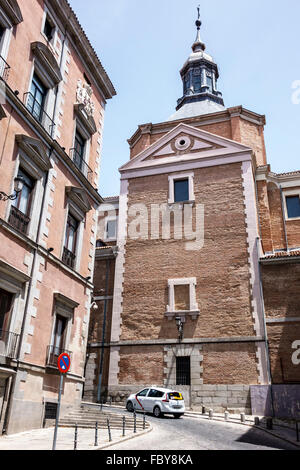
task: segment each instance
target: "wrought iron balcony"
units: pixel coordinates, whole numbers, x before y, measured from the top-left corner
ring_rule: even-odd
[[[11,225],[19,231],[26,235],[27,235],[28,227],[29,226],[30,218],[24,214],[14,206],[11,206],[11,209],[9,219],[9,224]]]
[[[73,149],[70,149],[70,157],[78,169],[79,169],[89,182],[90,184],[94,185],[93,178],[94,174],[92,169],[89,166],[84,160],[82,156],[79,154],[75,148],[71,148]]]
[[[18,334],[12,332],[1,330],[0,331],[0,356],[12,359],[15,359],[16,357],[18,340],[19,336]]]
[[[61,354],[66,353],[70,356],[71,359],[72,354],[71,352],[64,349],[57,348],[56,346],[50,345],[47,349],[47,354],[46,365],[49,366],[58,368],[57,367],[58,358]]]
[[[74,269],[75,265],[76,255],[65,247],[64,247],[62,259],[62,262],[73,269]]]
[[[4,57],[0,56],[0,77],[6,82],[8,79],[10,70],[10,66],[7,63],[3,58]]]
[[[52,138],[54,134],[55,123],[45,111],[41,105],[31,93],[30,92],[24,94],[24,101],[25,105],[28,110],[33,116],[43,127],[48,133]]]

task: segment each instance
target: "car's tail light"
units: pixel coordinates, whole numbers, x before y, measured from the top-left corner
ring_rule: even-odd
[[[167,402],[168,404],[169,400],[168,395],[165,395],[162,401],[165,402]]]

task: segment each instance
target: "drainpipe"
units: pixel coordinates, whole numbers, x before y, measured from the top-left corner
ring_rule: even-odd
[[[107,305],[108,301],[107,296],[108,298],[108,289],[109,275],[110,261],[108,258],[106,261],[106,275],[105,292],[104,311],[103,320],[102,337],[101,352],[100,367],[98,384],[97,393],[97,402],[100,403],[101,401],[101,392],[103,373],[104,353],[104,349],[106,330]]]
[[[8,404],[4,420],[3,431],[5,433],[9,415],[11,410],[12,400],[15,390],[17,377],[20,365],[21,350],[25,332],[25,328],[28,312],[29,301],[32,288],[32,280],[35,268],[36,263],[37,251],[36,247],[32,250],[34,250],[29,282],[25,305],[23,316],[21,331],[18,345],[17,358],[17,368],[10,391],[8,400]],[[49,178],[49,170],[46,174],[45,183],[45,188],[43,194],[42,202],[37,233],[35,241],[37,246],[39,241],[41,231],[42,221],[42,215],[44,212],[45,208],[46,192],[48,184]],[[53,147],[52,146],[49,153],[49,160],[53,152]]]
[[[286,248],[287,253],[289,250],[288,239],[286,226],[285,211],[284,203],[283,198],[283,192],[282,187],[283,186],[279,185],[280,190],[281,202],[282,214],[284,230],[284,231],[285,238]]]

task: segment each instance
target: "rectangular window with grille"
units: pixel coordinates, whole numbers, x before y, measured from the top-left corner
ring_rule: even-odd
[[[57,409],[57,403],[46,402],[45,405],[45,413],[44,420],[48,420],[48,419],[52,420],[56,419]]]
[[[176,385],[190,385],[190,379],[191,375],[190,370],[190,357],[177,357],[176,360]]]

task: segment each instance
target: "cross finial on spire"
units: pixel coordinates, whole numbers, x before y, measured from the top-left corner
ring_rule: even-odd
[[[196,39],[192,47],[193,51],[195,52],[200,50],[204,51],[205,49],[205,44],[202,42],[200,34],[200,30],[202,23],[200,19],[200,3],[197,8],[198,13],[198,17],[196,21],[197,33]]]
[[[200,15],[200,3],[197,8],[198,12],[198,19],[196,21],[197,30],[199,31],[202,23],[201,24]]]

